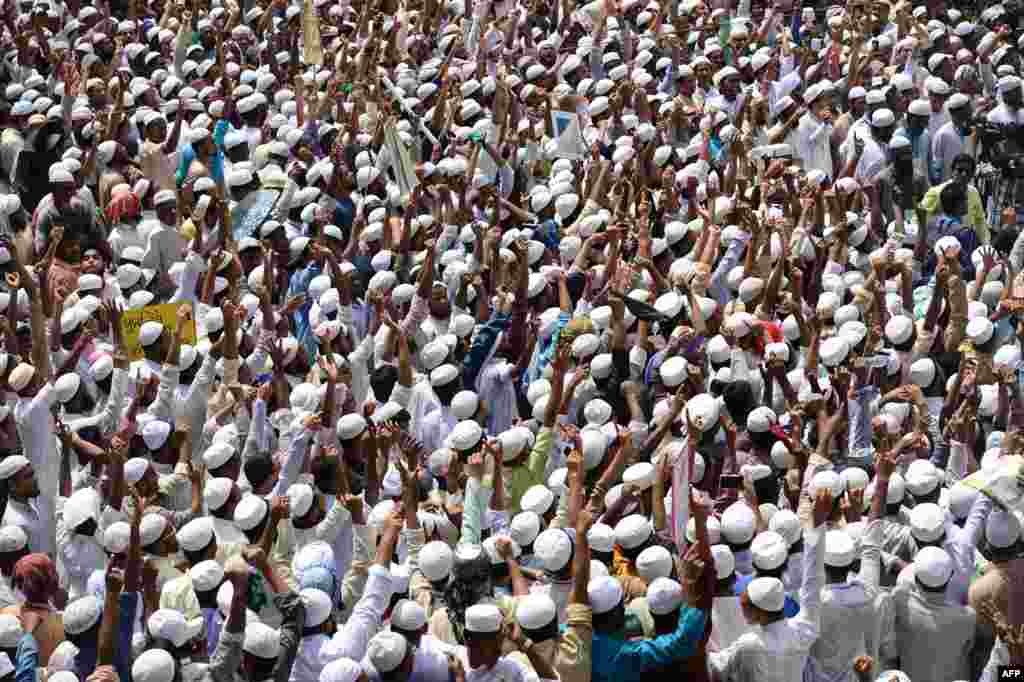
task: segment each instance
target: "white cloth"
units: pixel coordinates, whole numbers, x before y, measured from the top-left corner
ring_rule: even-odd
[[[824,533],[821,529],[805,530],[804,579],[800,592],[801,610],[795,617],[780,620],[741,636],[734,644],[719,652],[708,652],[709,672],[728,682],[790,682],[801,679],[808,655],[820,632],[821,585],[824,581]]]
[[[56,501],[58,495],[60,459],[57,454],[54,419],[51,410],[57,396],[52,382],[47,382],[33,398],[19,398],[14,408],[14,418],[24,454],[32,464],[39,485],[40,495],[33,503],[31,513],[28,507],[13,514],[16,518],[24,513],[26,525],[33,527],[35,534],[29,536],[31,551],[55,555]],[[8,512],[12,511],[9,503]],[[29,520],[34,515],[35,521]]]

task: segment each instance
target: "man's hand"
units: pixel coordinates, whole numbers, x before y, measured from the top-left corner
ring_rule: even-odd
[[[470,456],[466,466],[467,473],[471,478],[482,479],[484,472],[484,459],[482,453],[476,452]]]
[[[247,589],[249,574],[249,566],[245,559],[236,555],[228,560],[224,568],[224,577],[232,583],[236,591]]]
[[[256,567],[262,567],[267,561],[267,557],[262,547],[254,545],[247,545],[242,548],[242,556],[249,565]]]
[[[495,538],[495,549],[499,557],[505,560],[506,562],[513,559],[514,549],[512,541],[509,537],[503,536],[499,536]]]
[[[120,569],[110,566],[107,571],[105,579],[106,589],[108,594],[120,594],[124,586],[125,577],[124,572]]]
[[[812,519],[814,528],[819,528],[826,522],[831,515],[833,507],[832,494],[830,490],[819,490],[815,496]]]
[[[272,498],[270,512],[272,520],[275,525],[280,521],[288,517],[290,510],[290,501],[288,497],[281,496]]]

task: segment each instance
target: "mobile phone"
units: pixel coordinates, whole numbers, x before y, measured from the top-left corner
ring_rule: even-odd
[[[742,476],[737,474],[723,474],[720,478],[720,487],[723,489],[739,489],[741,486]]]
[[[822,46],[821,39],[817,38],[811,40],[811,49],[815,52],[819,52]]]

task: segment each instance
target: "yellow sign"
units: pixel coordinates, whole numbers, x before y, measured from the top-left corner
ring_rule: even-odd
[[[163,324],[166,332],[176,333],[177,323],[177,312],[180,306],[192,307],[188,302],[179,304],[165,304],[149,306],[136,310],[127,310],[122,313],[121,319],[122,335],[128,356],[131,361],[143,358],[142,348],[139,340],[139,332],[144,322],[155,321]],[[196,329],[194,316],[190,314],[187,321],[187,329],[182,342],[196,345]]]

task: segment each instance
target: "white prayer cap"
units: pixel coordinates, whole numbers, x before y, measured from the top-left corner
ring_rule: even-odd
[[[25,468],[30,465],[29,459],[21,455],[13,455],[5,458],[0,464],[0,480],[5,480],[12,477]]]
[[[881,673],[875,682],[911,682],[911,680],[907,674],[900,670],[890,670]],[[926,10],[922,5],[919,9]]]
[[[142,427],[142,436],[146,446],[151,450],[157,450],[164,446],[168,439],[172,428],[171,423],[158,419],[151,419]]]
[[[66,403],[72,399],[78,391],[81,384],[81,377],[75,373],[67,373],[59,377],[54,385],[55,394],[59,403]]]
[[[632,485],[640,490],[645,490],[649,488],[653,485],[655,474],[655,470],[654,465],[649,462],[639,462],[627,468],[622,477],[623,483]]]
[[[290,501],[290,516],[293,520],[305,516],[313,504],[315,497],[312,487],[304,483],[298,483],[292,485],[288,488],[287,495]]]
[[[785,601],[785,593],[783,585],[779,579],[772,577],[758,577],[751,581],[747,588],[747,593],[751,603],[761,609],[770,612],[777,612],[783,609]]]
[[[356,682],[363,674],[363,669],[360,663],[347,658],[339,658],[330,662],[321,670],[318,681],[309,681],[312,682]]]
[[[918,541],[923,543],[934,542],[940,538],[945,531],[945,512],[935,503],[924,503],[916,506],[911,510],[909,522],[912,535]]]
[[[573,550],[572,541],[567,532],[561,529],[548,529],[539,534],[534,542],[534,553],[536,557],[547,571],[554,572],[563,569],[572,557]]]
[[[840,477],[846,491],[866,489],[870,478],[864,470],[857,467],[848,467],[841,472]]]
[[[141,682],[172,682],[175,675],[175,659],[166,651],[162,649],[150,649],[141,653],[132,664],[132,679]]]
[[[990,320],[986,318],[974,318],[968,322],[965,333],[975,345],[981,345],[986,343],[992,338],[994,331],[994,327]]]
[[[267,515],[269,506],[266,500],[257,495],[249,494],[242,498],[238,503],[234,511],[234,522],[241,530],[246,531],[256,528],[264,519]]]
[[[453,397],[450,408],[452,415],[458,420],[470,419],[475,415],[479,407],[479,399],[476,393],[473,391],[464,390],[459,392]]]
[[[162,514],[154,513],[148,513],[143,516],[140,526],[140,541],[143,548],[147,547],[158,541],[162,537],[168,526],[167,520]]]
[[[783,537],[789,547],[798,542],[802,535],[802,527],[799,518],[795,513],[789,510],[780,510],[772,516],[769,522],[769,529]]]
[[[642,551],[636,559],[636,569],[641,578],[650,585],[655,579],[670,577],[673,566],[672,557],[668,550],[659,545],[654,545]]]
[[[245,629],[242,650],[261,659],[273,659],[278,656],[280,648],[280,635],[277,631],[262,623],[249,623]]]
[[[541,523],[541,517],[537,513],[530,511],[522,511],[513,518],[510,525],[509,533],[513,541],[521,547],[527,546],[534,542],[540,531]]]
[[[11,553],[20,551],[26,547],[28,542],[27,534],[21,527],[13,525],[7,525],[0,528],[0,553]],[[6,647],[0,643],[0,647],[7,648],[12,647]]]
[[[141,325],[139,333],[139,342],[141,346],[146,347],[150,346],[156,342],[160,337],[164,330],[164,326],[160,323],[155,321],[147,321]]]
[[[648,585],[646,596],[650,612],[654,615],[666,615],[675,611],[679,608],[683,600],[682,586],[676,581],[666,576],[657,578]]]
[[[605,353],[594,356],[590,363],[591,374],[595,379],[599,380],[608,378],[611,374],[613,367],[613,361],[610,353]]]
[[[187,523],[178,531],[176,536],[179,545],[184,551],[195,552],[203,549],[208,546],[214,537],[213,525],[210,517],[199,517]]]
[[[482,429],[477,422],[469,420],[463,420],[458,423],[452,431],[449,437],[450,443],[452,448],[459,451],[464,451],[473,449],[479,444],[483,435]]]
[[[727,545],[721,544],[715,544],[710,547],[716,573],[716,580],[722,580],[727,578],[733,574],[735,570],[735,558],[731,550]]]
[[[914,559],[913,564],[914,575],[924,586],[932,588],[940,588],[948,582],[953,573],[953,563],[948,553],[943,549],[932,546],[921,548]]]
[[[150,635],[155,638],[168,640],[176,647],[181,647],[199,635],[203,628],[204,622],[202,618],[187,620],[182,612],[174,609],[160,608],[152,613],[148,620],[147,625]]]
[[[853,538],[846,532],[842,530],[828,530],[825,537],[825,565],[830,567],[843,568],[852,564],[856,557],[856,547]]]
[[[722,515],[721,522],[721,532],[727,543],[734,545],[740,545],[751,541],[754,536],[756,521],[752,510],[744,503],[734,503],[728,507]]]
[[[949,488],[947,502],[949,511],[958,519],[965,519],[967,516],[978,494],[978,490],[967,485],[962,482],[958,482]]]
[[[429,581],[436,582],[447,578],[450,574],[454,559],[451,548],[444,541],[432,541],[423,546],[419,558],[420,570]]]
[[[843,493],[843,479],[835,472],[831,470],[817,472],[811,480],[810,489],[812,497],[816,495],[818,491],[827,490],[831,493],[834,500],[837,500]]]
[[[529,440],[528,429],[516,426],[503,432],[498,437],[502,447],[502,451],[503,461],[507,462],[512,460],[519,456],[525,448]]]
[[[303,603],[305,608],[305,628],[317,627],[327,620],[333,609],[331,597],[321,590],[314,588],[307,588],[300,591],[299,596]]]
[[[337,434],[340,440],[350,440],[355,438],[364,432],[367,426],[365,419],[359,415],[354,413],[350,413],[342,416],[339,420],[337,426]]]
[[[719,404],[717,399],[710,394],[704,393],[696,396],[688,401],[686,408],[689,419],[703,432],[709,431],[717,425],[719,420]]]
[[[768,431],[778,420],[777,415],[769,407],[761,406],[752,411],[748,417],[747,424],[749,430],[754,433],[763,433]]]
[[[904,476],[907,489],[916,497],[927,495],[936,489],[942,480],[942,475],[931,461],[924,459],[917,459],[910,463]]]
[[[903,315],[898,315],[890,318],[886,324],[885,329],[886,337],[894,344],[902,344],[909,340],[914,329],[913,321],[910,317]]]
[[[541,516],[547,513],[554,501],[554,495],[550,489],[544,485],[539,484],[530,487],[524,492],[520,501],[520,507],[524,510],[533,512]]]
[[[21,363],[13,369],[8,378],[8,384],[13,392],[18,393],[26,387],[35,375],[35,368],[31,365],[27,363]]]
[[[520,598],[515,611],[515,617],[521,628],[528,630],[538,630],[553,622],[557,614],[557,608],[553,600],[547,594],[530,594]]]
[[[109,552],[115,554],[123,554],[127,549],[130,542],[130,528],[128,524],[124,522],[115,522],[106,528],[103,537],[103,546]]]
[[[760,570],[773,570],[784,564],[788,556],[788,543],[780,534],[772,531],[765,531],[755,537],[750,548],[754,565]]]
[[[652,533],[652,528],[647,518],[639,514],[634,514],[626,517],[619,521],[615,528],[615,537],[616,543],[625,549],[634,549],[640,546],[650,538]]]
[[[47,667],[50,674],[47,679],[51,682],[77,682],[78,678],[75,672],[74,663],[75,659],[80,652],[79,648],[70,641],[66,640],[57,645],[57,646],[51,654],[48,663]],[[69,674],[72,679],[67,679]]]
[[[467,632],[483,634],[496,634],[501,630],[503,619],[501,611],[493,604],[475,604],[467,609],[465,615],[465,628]]]
[[[609,612],[621,604],[623,597],[623,589],[617,578],[606,576],[597,578],[591,579],[587,587],[588,595],[594,614],[598,615]]]
[[[227,501],[233,488],[233,480],[221,477],[208,480],[204,488],[204,501],[208,510],[215,511],[221,508]]]
[[[98,623],[102,612],[102,605],[97,597],[90,594],[79,598],[66,606],[63,615],[63,624],[65,632],[69,635],[78,635],[84,633]]]
[[[190,578],[196,591],[207,592],[218,588],[223,580],[224,576],[223,568],[219,562],[215,560],[205,560],[191,567],[188,572]]]

